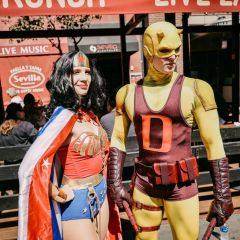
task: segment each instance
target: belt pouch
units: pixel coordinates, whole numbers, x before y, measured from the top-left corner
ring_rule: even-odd
[[[177,166],[179,182],[182,182],[191,181],[195,179],[199,176],[199,172],[196,158],[193,156],[194,157],[186,158],[185,158],[179,161],[177,161]]]
[[[165,162],[161,162],[163,163],[154,163],[153,165],[155,176],[155,184],[158,185],[162,184],[163,185],[175,184],[178,182],[176,168],[175,164],[169,164]]]

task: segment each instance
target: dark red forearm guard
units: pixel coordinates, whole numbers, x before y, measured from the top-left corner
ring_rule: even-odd
[[[121,151],[115,147],[111,147],[110,150],[108,163],[107,172],[107,178],[108,188],[110,192],[111,197],[116,204],[117,204],[119,208],[123,209],[123,202],[121,201],[126,200],[131,206],[131,199],[129,193],[128,193],[123,185],[122,181],[122,177],[123,167],[126,155],[126,152]]]
[[[234,210],[232,200],[230,189],[229,180],[228,158],[223,158],[221,159],[215,160],[211,160],[209,161],[210,167],[210,172],[213,183],[214,200],[213,201],[210,206],[209,212],[207,218],[208,221],[212,221],[210,220],[215,217],[217,221],[217,226],[219,226],[223,225],[226,221],[232,214]]]

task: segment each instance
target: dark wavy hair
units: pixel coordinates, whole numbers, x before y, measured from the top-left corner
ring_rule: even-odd
[[[14,103],[11,103],[7,106],[5,116],[5,120],[0,126],[0,134],[6,136],[12,133],[13,128],[18,127],[21,121],[19,118],[17,113],[20,112],[24,111],[23,110],[22,106],[20,104],[16,103],[12,102]]]
[[[91,80],[90,86],[88,92],[86,96],[80,98],[77,94],[74,89],[72,77],[73,71],[73,64],[74,56],[80,51],[71,51],[64,54],[58,59],[54,65],[53,71],[48,82],[46,83],[46,87],[50,94],[50,102],[46,110],[46,116],[50,117],[52,113],[57,106],[61,106],[72,111],[76,112],[80,107],[85,110],[94,112],[95,114],[99,113],[102,109],[105,102],[106,97],[105,90],[105,82],[101,76],[96,68],[95,63],[89,59],[90,64]]]
[[[15,102],[11,103],[7,106],[6,110],[6,114],[5,119],[7,120],[11,119],[15,120],[19,120],[19,118],[17,114],[17,112],[22,112],[23,110],[22,106],[20,105],[22,104],[17,103],[13,103]]]

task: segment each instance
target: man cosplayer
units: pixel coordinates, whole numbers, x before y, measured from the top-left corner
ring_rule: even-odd
[[[209,84],[202,80],[185,77],[174,71],[180,52],[180,48],[182,44],[180,36],[181,31],[169,22],[158,22],[149,26],[144,33],[144,54],[148,62],[148,71],[146,76],[137,83],[127,84],[119,90],[116,97],[117,101],[115,123],[111,141],[110,157],[108,164],[108,185],[112,197],[119,207],[123,208],[122,201],[125,200],[132,204],[132,208],[135,219],[142,231],[137,234],[136,239],[158,240],[158,230],[165,212],[171,227],[173,239],[178,240],[191,240],[198,239],[199,229],[199,202],[196,178],[199,174],[196,160],[191,151],[191,137],[192,127],[198,126],[202,140],[206,148],[213,185],[214,199],[210,207],[207,218],[208,222],[215,217],[217,221],[217,226],[221,225],[233,214],[233,207],[229,183],[228,159],[226,158],[220,133],[218,113],[212,89]],[[126,191],[122,183],[122,171],[126,154],[126,138],[131,121],[134,123],[139,146],[139,155],[135,160],[135,170],[132,180],[132,196]]]

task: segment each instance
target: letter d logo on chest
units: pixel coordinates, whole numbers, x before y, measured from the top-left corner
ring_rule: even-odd
[[[171,149],[172,139],[172,119],[165,116],[157,115],[141,115],[142,119],[142,129],[143,147],[146,151],[147,150],[158,152],[167,152]]]

